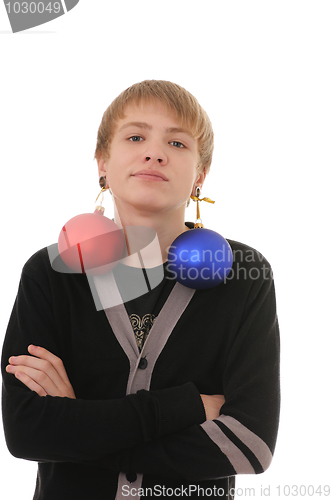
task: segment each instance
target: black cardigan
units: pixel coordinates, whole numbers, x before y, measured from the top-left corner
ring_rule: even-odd
[[[6,440],[9,450],[15,457],[39,461],[35,500],[58,499],[103,500],[115,498],[119,479],[123,498],[151,496],[184,496],[199,497],[210,496],[214,487],[214,496],[230,495],[236,473],[262,473],[269,466],[275,446],[279,419],[279,336],[273,280],[270,266],[260,253],[242,244],[230,241],[234,256],[233,269],[227,281],[209,290],[192,291],[172,331],[167,333],[163,346],[153,354],[154,341],[158,343],[158,326],[151,331],[141,354],[137,353],[137,374],[146,367],[138,359],[143,358],[153,366],[148,386],[136,381],[134,393],[126,395],[131,362],[119,336],[135,336],[127,326],[114,333],[110,317],[124,305],[107,311],[97,310],[88,280],[84,275],[58,273],[52,269],[46,247],[33,255],[24,266],[17,296],[6,333],[2,356],[3,390],[3,416]],[[28,389],[12,375],[4,372],[10,355],[27,354],[28,344],[41,345],[62,359],[77,398],[41,397]],[[157,318],[168,295],[173,292],[173,309],[179,301],[177,294],[190,290],[169,279],[136,301],[149,304],[149,297],[158,296]],[[217,420],[205,422],[205,413],[199,394],[224,394],[226,401]],[[172,315],[170,308],[164,318]]]

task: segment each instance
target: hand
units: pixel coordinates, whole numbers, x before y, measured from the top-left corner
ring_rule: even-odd
[[[6,371],[15,375],[18,380],[19,380],[31,390],[36,392],[40,396],[44,396],[48,395],[53,396],[66,397],[76,399],[74,391],[71,385],[64,367],[62,360],[44,348],[31,345],[27,348],[31,355],[22,355],[9,358],[9,364],[6,368]]]
[[[215,419],[220,416],[219,415],[221,406],[225,403],[225,399],[223,395],[208,395],[200,394],[204,406],[207,420],[211,420]]]

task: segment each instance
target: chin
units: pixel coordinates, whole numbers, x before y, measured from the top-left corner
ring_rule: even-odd
[[[164,203],[163,205],[160,201],[154,200],[149,200],[147,196],[142,202],[137,202],[137,199],[136,201],[133,205],[139,210],[145,210],[154,212],[163,211],[166,207]]]

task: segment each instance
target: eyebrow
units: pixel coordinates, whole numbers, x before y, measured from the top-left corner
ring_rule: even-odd
[[[121,131],[125,129],[130,127],[134,127],[146,129],[151,130],[152,128],[152,126],[144,122],[127,122],[129,123],[125,123],[118,131]]]
[[[152,126],[147,123],[143,122],[129,122],[125,124],[118,130],[119,132],[127,128],[131,127],[135,127],[150,130],[152,130]],[[193,138],[193,135],[188,129],[180,127],[170,127],[165,129],[166,134],[167,133],[181,133],[179,132],[185,133],[191,137]]]
[[[180,127],[169,127],[171,128],[167,128],[166,131],[168,133],[184,133],[188,135],[193,138],[194,138],[193,134],[188,129]]]

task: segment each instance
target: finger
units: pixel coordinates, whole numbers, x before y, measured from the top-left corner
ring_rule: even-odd
[[[31,380],[34,384],[34,386],[38,386],[46,393],[42,395],[47,395],[56,396],[60,395],[60,391],[49,376],[45,372],[26,366],[16,366],[10,365],[6,367],[6,371],[13,374],[22,381],[29,379],[31,385]],[[21,378],[17,377],[18,372],[21,374]],[[30,388],[30,385],[28,385],[23,382],[28,387]]]
[[[62,390],[70,384],[70,383],[66,374],[66,381],[60,376],[58,371],[54,367],[48,360],[36,356],[24,355],[14,356],[9,359],[10,364],[16,366],[24,366],[32,368],[40,371],[45,373],[52,380],[56,387]]]
[[[11,357],[9,360],[12,366],[25,367],[30,368],[45,374],[49,378],[50,378],[57,387],[61,388],[64,384],[60,377],[58,373],[54,368],[49,362],[39,358],[31,356],[25,355],[15,357]],[[40,373],[38,377],[43,377]]]
[[[36,392],[39,396],[45,396],[48,394],[45,390],[26,374],[20,371],[16,371],[15,375],[18,380],[19,380],[27,387],[32,391]]]
[[[48,361],[53,367],[59,375],[62,380],[66,385],[70,385],[70,382],[68,378],[67,373],[63,364],[62,360],[46,349],[42,347],[38,346],[32,345],[28,346],[28,350],[32,355],[44,360]]]

